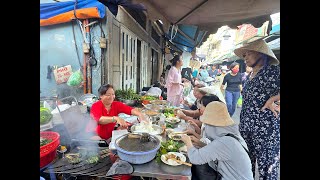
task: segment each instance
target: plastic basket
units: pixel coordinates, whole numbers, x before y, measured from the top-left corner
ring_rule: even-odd
[[[44,167],[45,166],[54,160],[56,156],[56,150],[60,143],[60,135],[56,132],[46,131],[42,131],[44,132],[40,132],[40,137],[52,140],[51,142],[45,145],[40,147],[40,168]]]

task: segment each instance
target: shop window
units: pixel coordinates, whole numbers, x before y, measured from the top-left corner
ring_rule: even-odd
[[[152,28],[151,36],[159,45],[160,43],[160,37],[153,27]]]
[[[123,7],[131,16],[132,17],[134,18],[143,29],[146,29],[146,23],[147,19],[146,16],[143,11],[139,10],[136,10],[125,7]]]

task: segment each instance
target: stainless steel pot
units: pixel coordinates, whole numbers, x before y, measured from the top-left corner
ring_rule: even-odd
[[[129,106],[135,106],[137,102],[137,100],[130,100],[124,99],[120,99],[120,101]]]

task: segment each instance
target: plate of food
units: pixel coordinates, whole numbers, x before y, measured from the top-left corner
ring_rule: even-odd
[[[174,133],[169,133],[168,136],[169,138],[176,141],[180,141],[181,139],[181,135],[177,134],[173,132]]]
[[[168,117],[167,119],[166,117],[166,122],[173,124],[175,124],[181,121],[179,118],[175,117]]]
[[[186,162],[186,158],[182,153],[176,152],[168,152],[167,154],[163,154],[161,157],[162,162],[168,165],[173,166],[178,166],[182,164],[189,164],[187,163]]]

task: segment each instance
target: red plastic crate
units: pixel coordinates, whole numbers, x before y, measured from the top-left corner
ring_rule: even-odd
[[[46,131],[42,131],[44,132],[40,132],[40,137],[52,140],[51,142],[45,145],[40,147],[40,168],[44,167],[45,166],[54,160],[56,156],[56,151],[60,143],[60,135],[56,132]]]

